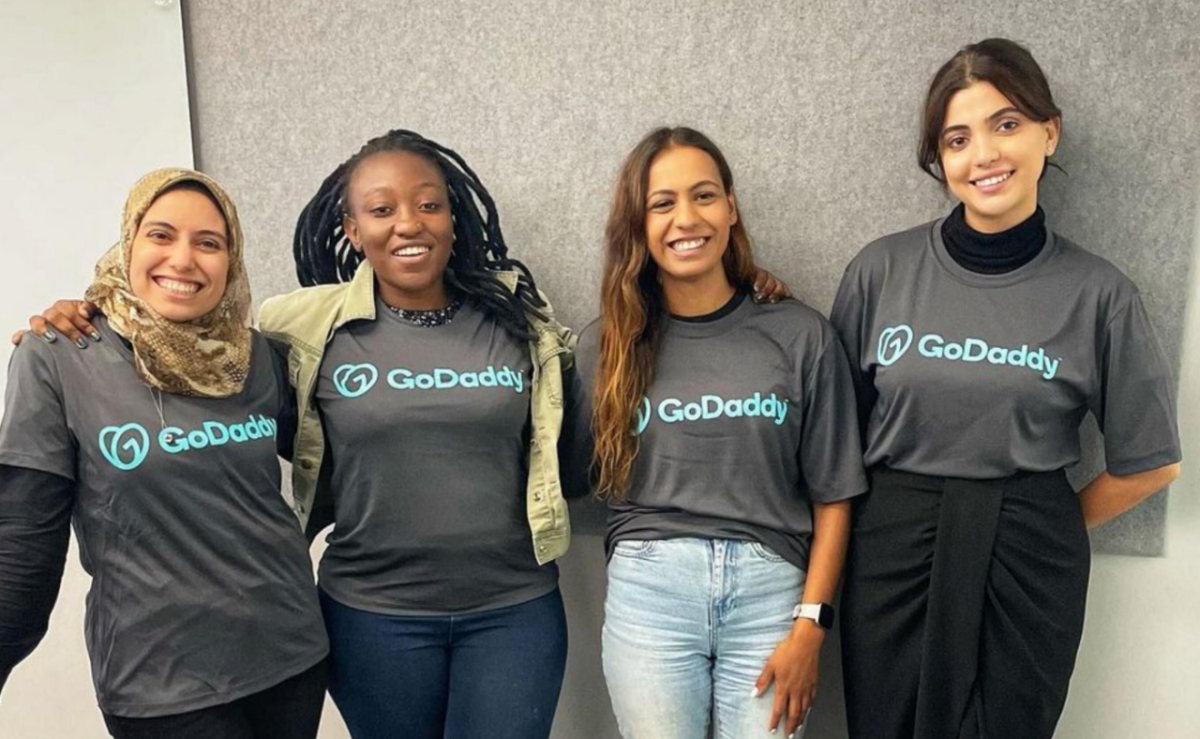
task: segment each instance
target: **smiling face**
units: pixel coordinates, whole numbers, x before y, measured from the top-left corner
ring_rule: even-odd
[[[1034,121],[1018,110],[1013,103],[988,82],[976,82],[953,95],[948,103],[939,144],[940,163],[949,191],[964,203],[967,223],[976,230],[989,233],[1004,231],[1023,222],[1036,211],[1038,200],[1038,185],[1047,157],[1054,153],[1059,140],[1060,122],[1057,118],[1042,122]]]
[[[390,305],[408,310],[426,310],[444,307],[448,303],[443,278],[454,244],[454,228],[445,180],[436,165],[418,154],[401,151],[386,151],[370,155],[358,164],[347,186],[348,212],[342,224],[355,249],[362,253],[376,273],[381,298]]]
[[[142,218],[131,248],[129,278],[132,293],[164,318],[178,322],[190,321],[207,314],[217,306],[225,292],[229,268],[229,248],[227,224],[216,204],[205,194],[189,189],[167,190],[156,199]]]
[[[731,228],[737,221],[736,203],[732,192],[727,193],[716,162],[703,150],[688,146],[670,146],[652,159],[648,175],[645,228],[648,251],[659,269],[664,290],[670,293],[673,286],[682,283],[727,287],[729,283],[722,260],[729,245]]]

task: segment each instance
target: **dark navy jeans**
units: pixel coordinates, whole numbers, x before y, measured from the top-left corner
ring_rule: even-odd
[[[321,601],[330,640],[330,692],[354,739],[478,739],[541,739],[548,738],[564,674],[567,646],[566,618],[558,589],[523,604],[470,615],[438,617],[400,617],[377,614],[348,607],[322,592]]]

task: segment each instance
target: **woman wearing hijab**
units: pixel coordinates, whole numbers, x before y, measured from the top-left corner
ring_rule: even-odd
[[[101,259],[87,297],[100,311],[92,323],[98,340],[90,352],[73,351],[62,342],[25,341],[12,356],[0,433],[0,685],[42,637],[58,590],[72,522],[76,530],[84,569],[94,578],[88,597],[85,633],[98,701],[111,735],[120,739],[169,736],[175,739],[311,739],[317,732],[325,685],[324,659],[328,651],[304,536],[280,492],[277,442],[289,443],[294,413],[285,367],[266,339],[247,328],[250,295],[242,259],[242,236],[235,208],[226,193],[209,177],[184,169],[162,169],[147,174],[132,189],[125,208],[121,242]]]

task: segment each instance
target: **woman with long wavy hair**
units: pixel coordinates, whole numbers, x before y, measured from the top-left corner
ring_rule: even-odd
[[[795,299],[767,305],[747,300],[754,269],[749,240],[737,204],[731,170],[715,143],[689,128],[661,128],[650,133],[628,155],[620,172],[607,229],[601,317],[582,332],[576,355],[585,401],[573,420],[575,439],[593,442],[591,476],[598,496],[611,504],[606,543],[609,560],[603,647],[604,672],[622,735],[631,739],[704,736],[710,721],[719,737],[764,737],[781,724],[790,736],[800,728],[815,693],[820,648],[829,625],[849,528],[849,499],[867,489],[860,459],[852,386],[844,351],[827,321]]]

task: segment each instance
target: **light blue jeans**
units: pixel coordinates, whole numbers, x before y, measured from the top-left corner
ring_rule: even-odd
[[[705,739],[712,718],[713,736],[722,739],[753,739],[757,737],[782,737],[784,721],[780,720],[780,733],[771,736],[767,727],[774,698],[774,687],[761,696],[752,698],[752,689],[771,653],[792,629],[791,613],[802,592],[805,573],[759,543],[732,540],[683,538],[677,539],[618,542],[609,563],[602,645],[603,669],[619,727],[624,739]]]

